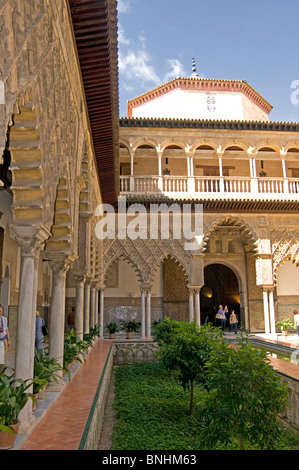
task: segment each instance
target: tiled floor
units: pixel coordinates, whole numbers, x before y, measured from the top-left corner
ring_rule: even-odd
[[[17,450],[77,450],[79,446],[84,429],[102,373],[111,345],[111,341],[106,340],[102,341],[98,341],[87,357],[86,363],[80,365],[70,381],[58,397],[40,419],[35,429],[18,444],[15,448]],[[273,359],[273,367],[288,375],[292,376],[299,380],[299,366],[277,359]],[[290,346],[299,348],[298,337],[290,337],[283,341]],[[265,337],[265,335],[258,335],[264,340],[271,342],[282,342],[282,338]]]
[[[81,365],[73,376],[71,380],[65,387],[59,396],[24,443],[19,446],[17,450],[77,450],[79,446],[84,429],[102,373],[111,344],[111,341],[98,341],[87,357],[86,362]]]

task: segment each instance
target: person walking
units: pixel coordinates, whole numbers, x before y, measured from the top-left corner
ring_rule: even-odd
[[[237,334],[237,329],[238,321],[235,313],[234,310],[232,310],[229,318],[229,322],[230,324],[229,329],[230,333],[232,328],[233,329],[235,334]]]
[[[4,315],[4,309],[2,305],[0,305],[0,358],[0,373],[2,372],[5,367],[6,361],[6,352],[7,348],[11,345],[8,327],[7,324],[7,319]]]
[[[43,349],[43,343],[44,337],[43,333],[42,328],[45,324],[44,320],[40,317],[40,314],[38,310],[36,313],[36,324],[35,343],[35,348],[37,351]]]
[[[296,326],[297,330],[298,338],[299,336],[299,314],[297,310],[296,309],[293,311],[294,317],[294,325]]]
[[[68,333],[70,334],[73,329],[74,331],[75,319],[75,309],[73,306],[72,309],[67,318]]]

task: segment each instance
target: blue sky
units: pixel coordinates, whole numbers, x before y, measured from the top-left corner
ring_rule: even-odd
[[[246,2],[239,0],[118,0],[119,36],[119,82],[120,116],[127,116],[127,101],[177,76],[188,77],[192,72],[192,58],[195,58],[198,74],[206,78],[245,80],[273,105],[273,109],[269,116],[272,121],[299,121],[299,25],[299,0],[253,0]]]

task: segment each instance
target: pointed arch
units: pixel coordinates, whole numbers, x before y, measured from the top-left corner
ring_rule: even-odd
[[[155,262],[152,266],[149,279],[150,283],[152,283],[156,274],[157,271],[162,262],[166,259],[171,259],[175,261],[181,268],[184,274],[185,279],[187,284],[191,282],[189,270],[187,266],[185,266],[185,264],[183,260],[182,260],[176,255],[170,251],[169,252],[163,253],[159,258],[155,260]]]
[[[138,266],[127,254],[123,253],[115,253],[115,255],[106,265],[102,275],[103,283],[103,285],[106,285],[109,272],[112,266],[120,260],[126,261],[132,268],[135,273],[137,277],[139,282],[142,283],[143,281],[143,277]]]
[[[219,226],[233,226],[238,227],[247,238],[248,241],[252,246],[255,252],[259,251],[258,250],[258,238],[251,227],[245,222],[241,219],[236,217],[230,216],[222,217],[213,222],[210,226],[205,232],[203,239],[203,246],[202,251],[204,252],[206,251],[208,242],[211,237],[215,231]]]

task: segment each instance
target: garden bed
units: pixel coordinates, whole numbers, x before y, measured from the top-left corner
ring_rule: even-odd
[[[110,414],[110,430],[113,434],[111,442],[111,448],[106,450],[205,450],[200,441],[199,430],[201,426],[201,418],[205,412],[201,405],[208,392],[200,384],[194,388],[194,410],[193,415],[189,417],[189,390],[184,391],[176,378],[175,373],[170,374],[157,363],[143,363],[134,365],[115,368],[115,398],[113,406],[114,412],[114,417]],[[286,428],[284,432],[277,436],[276,450],[298,449],[299,443],[298,433]],[[214,446],[212,450],[234,450],[239,448],[237,439],[228,446]],[[246,449],[259,449],[245,444]]]

